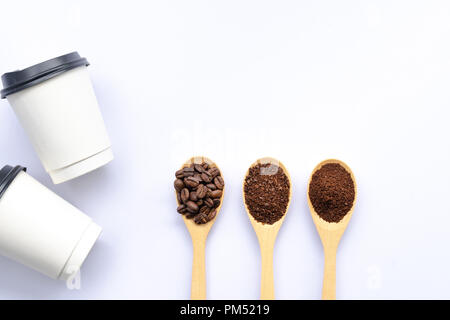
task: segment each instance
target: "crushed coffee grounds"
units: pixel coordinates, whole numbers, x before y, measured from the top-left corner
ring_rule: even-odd
[[[313,174],[309,188],[309,198],[315,210],[321,218],[326,221],[336,223],[342,220],[352,207],[355,197],[355,187],[350,174],[344,167],[337,163],[328,163],[323,166]]]
[[[290,192],[290,183],[288,178],[281,167],[271,164],[257,164],[249,169],[249,172],[245,179],[244,186],[244,192],[245,202],[250,213],[257,221],[266,224],[273,224],[282,218],[286,211],[289,200]]]

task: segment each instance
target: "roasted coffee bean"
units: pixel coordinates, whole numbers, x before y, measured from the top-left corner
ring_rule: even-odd
[[[217,188],[218,189],[223,189],[224,185],[224,181],[222,177],[220,176],[216,176],[214,179],[214,184]]]
[[[184,184],[188,187],[192,189],[197,187],[199,184],[199,182],[193,177],[188,177],[184,179]]]
[[[204,171],[201,175],[202,180],[207,183],[210,183],[212,180],[212,176],[208,171]]]
[[[204,201],[205,205],[211,208],[214,206],[214,201],[210,198],[206,198]]]
[[[194,213],[187,212],[185,215],[185,216],[187,219],[191,219],[195,217],[197,215]]]
[[[199,184],[196,191],[198,199],[203,199],[206,195],[208,191],[208,188],[205,186],[201,184]]]
[[[174,186],[175,190],[179,192],[180,191],[184,188],[184,184],[182,180],[180,179],[176,179],[174,182]]]
[[[186,212],[186,206],[183,204],[182,204],[177,207],[177,211],[181,214],[187,213]]]
[[[175,174],[176,178],[180,179],[184,178],[184,173],[183,169],[181,169],[177,171],[176,172]]]
[[[197,224],[204,224],[214,219],[217,213],[217,209],[220,205],[224,187],[224,182],[219,169],[204,162],[204,164],[192,163],[178,171],[175,174],[177,178],[174,182],[174,186],[179,206],[177,207],[177,211],[188,219],[192,219]]]
[[[199,214],[208,214],[210,210],[210,208],[206,206],[202,206],[199,211]]]
[[[204,224],[209,221],[206,216],[202,214],[199,214],[194,217],[194,222],[197,224]]]
[[[194,168],[197,172],[202,173],[204,170],[203,166],[200,164],[196,164],[195,163]]]
[[[207,220],[210,221],[215,218],[215,217],[217,213],[217,211],[215,210],[210,210],[209,214],[208,212]]]
[[[194,217],[194,222],[198,224],[203,224],[208,222],[215,218],[216,214],[216,210],[210,210],[209,208],[205,207],[203,207],[201,212]]]
[[[217,188],[215,184],[211,183],[210,183],[205,186],[211,190],[216,190]]]
[[[195,171],[193,170],[195,169],[188,167],[186,167],[182,169],[183,171],[183,173],[184,177],[188,177],[193,176]]]
[[[194,213],[198,212],[199,208],[197,204],[195,202],[191,201],[187,201],[186,204],[186,206],[189,212]]]
[[[214,168],[210,168],[208,171],[209,173],[212,177],[213,178],[219,175],[220,174],[220,170],[216,167],[212,167]]]
[[[181,191],[180,196],[182,202],[185,203],[186,203],[187,200],[188,202],[189,196],[189,190],[187,188],[183,188]]]
[[[194,223],[199,224],[197,225],[203,224],[201,220],[203,216],[199,214],[197,214],[194,218],[194,220],[193,218]]]
[[[198,199],[197,195],[195,191],[191,191],[193,192],[190,192],[189,197],[190,200],[195,202],[199,200]]]
[[[210,196],[212,197],[210,198],[220,198],[222,195],[222,190],[216,190],[212,191]]]

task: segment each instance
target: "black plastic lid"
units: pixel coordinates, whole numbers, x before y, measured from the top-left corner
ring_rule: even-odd
[[[41,83],[62,73],[72,69],[83,65],[88,66],[89,64],[86,58],[81,58],[78,52],[73,52],[46,61],[32,66],[25,69],[3,74],[1,78],[3,85],[3,89],[0,93],[2,99],[8,95],[38,84]]]
[[[5,165],[0,171],[0,199],[12,182],[21,171],[26,171],[26,168],[21,166],[11,167],[13,166]]]

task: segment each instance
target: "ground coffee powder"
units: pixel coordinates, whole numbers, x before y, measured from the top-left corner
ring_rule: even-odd
[[[257,164],[249,169],[249,172],[245,179],[244,186],[244,190],[245,202],[250,213],[257,221],[267,224],[272,224],[281,219],[286,212],[290,194],[290,183],[288,178],[281,167],[271,164]]]
[[[350,174],[344,167],[337,163],[328,163],[323,166],[313,174],[309,188],[309,198],[315,210],[322,219],[329,222],[339,222],[350,210],[352,208],[355,197],[355,187]]]

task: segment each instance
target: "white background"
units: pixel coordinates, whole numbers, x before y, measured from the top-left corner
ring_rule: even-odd
[[[61,185],[52,185],[7,101],[0,101],[0,164],[23,164],[31,175],[92,217],[105,230],[82,269],[80,290],[68,290],[63,282],[52,280],[0,256],[0,298],[79,299],[92,298],[189,299],[192,251],[190,237],[176,209],[172,185],[175,171],[191,155],[207,155],[219,165],[227,182],[224,205],[208,239],[206,257],[208,299],[257,299],[259,295],[260,257],[258,243],[242,205],[241,184],[246,168],[259,157],[274,156],[284,163],[292,176],[294,197],[275,247],[275,291],[278,299],[320,299],[324,254],[306,204],[306,182],[315,164],[331,156],[346,161],[356,175],[359,193],[356,210],[340,245],[337,260],[337,298],[342,299],[372,299],[450,298],[449,250],[450,196],[449,104],[450,100],[450,1],[120,1],[0,1],[0,73],[12,71],[77,49],[91,64],[89,70],[112,141],[116,159],[106,167]]]

